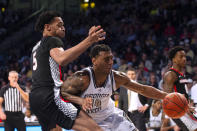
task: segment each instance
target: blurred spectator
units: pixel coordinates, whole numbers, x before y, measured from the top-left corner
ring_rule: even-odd
[[[148,127],[148,131],[170,131],[172,128],[174,131],[178,131],[180,130],[172,120],[168,117],[167,116],[163,117],[162,110],[162,102],[159,100],[153,100],[152,105],[150,109],[150,116],[149,121],[147,125]]]
[[[192,39],[191,38],[191,43],[192,45],[197,44],[197,29],[195,29]]]
[[[147,37],[146,41],[145,41],[147,44],[148,45],[156,46],[156,43],[153,39],[151,34],[150,33]]]
[[[180,34],[180,38],[181,40],[191,38],[191,33],[189,32],[188,31],[187,27],[184,27],[181,35]]]
[[[148,82],[147,81],[148,85],[152,86],[156,88],[158,88],[158,78],[157,78],[155,73],[153,72],[151,72],[149,77],[149,81]]]
[[[121,87],[120,90],[120,94],[119,105],[120,109],[124,110],[128,115],[131,120],[139,131],[144,131],[146,130],[145,123],[145,112],[146,112],[148,108],[151,103],[151,100],[135,92],[127,90],[126,88]],[[133,81],[136,81],[136,71],[133,69],[129,69],[127,72],[127,76]]]
[[[161,71],[161,78],[158,84],[158,89],[163,90],[163,79],[166,72],[167,70],[168,72],[168,67],[166,66],[167,67],[163,67]]]
[[[131,62],[133,57],[133,55],[135,55],[134,51],[131,50],[131,47],[127,47],[127,49],[125,55],[125,59],[127,62]]]
[[[161,101],[157,100],[153,100],[153,103],[150,109],[150,116],[148,124],[148,131],[160,131],[162,124],[162,110]]]
[[[192,17],[191,20],[188,21],[187,25],[197,25],[197,19],[196,14],[192,13]]]
[[[114,55],[113,59],[114,63],[113,65],[113,69],[118,70],[119,66],[121,65],[120,58],[118,57],[116,52],[113,52],[113,57]]]
[[[169,20],[167,23],[167,25],[165,29],[164,34],[166,37],[173,36],[176,34],[175,29],[175,28],[171,23]]]
[[[192,61],[194,58],[194,54],[193,50],[191,50],[190,46],[187,42],[185,45],[185,48],[186,56],[190,57]]]
[[[116,90],[113,95],[113,96],[115,103],[115,107],[117,107],[118,109],[119,105],[119,94]]]
[[[126,71],[128,67],[128,66],[125,59],[121,59],[120,62],[121,60],[121,64],[118,70],[122,72],[126,72]]]
[[[25,122],[34,122],[38,121],[35,115],[31,114],[31,113],[30,109],[27,109],[25,113],[25,119],[24,117]]]
[[[149,70],[147,71],[152,71],[152,62],[147,58],[147,54],[146,53],[142,53],[142,56],[141,56],[143,63],[144,61],[145,67]]]
[[[193,71],[192,66],[192,61],[191,57],[187,56],[186,60],[187,58],[187,63],[185,68],[186,72],[186,75],[192,75]]]
[[[137,80],[138,82],[143,84],[147,84],[147,79],[149,75],[148,69],[145,67],[144,68],[144,63],[145,62],[141,61],[138,67],[137,74],[136,73],[137,77]]]

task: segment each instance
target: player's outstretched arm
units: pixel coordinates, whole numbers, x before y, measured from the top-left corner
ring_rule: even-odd
[[[77,58],[80,55],[88,48],[94,43],[97,42],[101,41],[105,39],[105,36],[106,32],[100,27],[102,26],[94,26],[90,28],[88,37],[87,37],[81,42],[75,46],[71,48],[64,51],[62,48],[54,48],[50,50],[50,55],[58,64],[62,66],[65,65],[66,65]]]
[[[163,99],[167,94],[168,93],[159,90],[151,86],[141,84],[137,82],[130,80],[125,73],[121,72],[114,71],[116,72],[114,74],[117,87],[118,89],[121,85],[122,86],[128,89],[136,92],[140,94],[149,98],[156,99]]]
[[[92,99],[90,98],[83,98],[69,94],[69,93],[61,91],[61,94],[64,99],[76,104],[80,105],[82,108],[82,109],[86,111],[86,110],[90,110],[92,107]]]

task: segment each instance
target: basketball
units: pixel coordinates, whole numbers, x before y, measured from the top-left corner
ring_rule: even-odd
[[[177,93],[172,93],[168,94],[163,100],[163,104],[162,102],[163,109],[166,115],[167,115],[172,118],[176,119],[181,117],[187,112],[188,108],[188,102],[186,98],[183,94]]]

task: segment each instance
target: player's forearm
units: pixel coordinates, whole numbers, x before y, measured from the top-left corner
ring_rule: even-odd
[[[66,92],[61,92],[61,94],[64,99],[76,104],[81,105],[82,105],[83,102],[83,98],[76,96],[70,94]]]
[[[77,58],[78,57],[84,52],[92,45],[93,41],[90,40],[88,36],[86,39],[85,39],[81,42],[75,46],[71,48],[64,51],[61,56],[62,58],[62,62],[61,62],[62,64],[60,65],[66,65]]]
[[[164,99],[164,98],[167,94],[168,93],[159,90],[151,86],[149,86],[143,85],[145,86],[141,87],[145,89],[139,94],[141,94],[147,97],[154,99],[159,99],[157,100],[163,99]]]

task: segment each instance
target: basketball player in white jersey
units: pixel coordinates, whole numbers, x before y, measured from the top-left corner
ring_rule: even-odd
[[[78,95],[85,98],[87,97],[91,97],[93,101],[92,102],[92,108],[86,111],[98,124],[100,126],[106,131],[135,131],[137,130],[133,124],[133,123],[126,119],[123,115],[123,111],[115,107],[115,105],[111,98],[111,96],[115,90],[116,90],[121,86],[141,94],[148,97],[155,99],[163,99],[167,94],[167,93],[160,91],[153,87],[140,84],[129,79],[126,74],[116,71],[112,70],[113,60],[113,56],[110,47],[106,45],[102,44],[103,45],[95,45],[92,49],[90,55],[92,60],[93,66],[84,69],[76,73],[66,81],[64,83],[61,89],[61,93],[63,98],[67,100],[72,100],[73,98],[68,94],[73,94]]]

